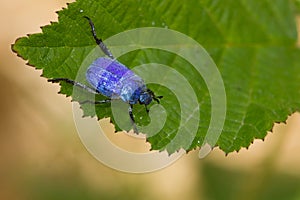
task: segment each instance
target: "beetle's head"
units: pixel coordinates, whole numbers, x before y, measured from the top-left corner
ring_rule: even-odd
[[[139,100],[140,104],[148,105],[149,104],[153,101],[151,100],[153,99],[158,103],[159,103],[159,99],[160,99],[164,96],[155,96],[155,94],[149,89],[147,89],[147,90],[140,94]]]

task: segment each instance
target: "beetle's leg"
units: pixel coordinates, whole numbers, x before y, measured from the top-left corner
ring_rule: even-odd
[[[114,59],[114,58],[111,52],[110,51],[103,42],[102,39],[100,39],[97,37],[94,24],[90,18],[86,16],[83,17],[86,18],[89,22],[91,29],[91,31],[96,42],[104,53],[109,57],[113,59]]]
[[[48,79],[48,83],[49,82],[55,83],[63,81],[65,82],[73,85],[83,89],[93,94],[99,94],[99,92],[95,89],[81,83],[77,82],[76,81],[65,78],[55,78],[53,79]]]
[[[149,113],[149,109],[148,109],[147,105],[143,104],[145,105],[145,107],[147,114]]]
[[[135,123],[134,117],[132,111],[133,107],[131,103],[128,109],[129,113],[129,114],[131,121],[133,127],[134,133],[138,134],[139,133]]]

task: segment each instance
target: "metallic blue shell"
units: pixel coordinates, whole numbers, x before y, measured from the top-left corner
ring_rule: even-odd
[[[121,99],[125,102],[132,104],[137,104],[142,93],[144,93],[147,89],[144,82],[141,77],[135,74],[125,66],[116,60],[104,57],[100,57],[93,62],[89,67],[86,73],[86,78],[89,83],[102,94],[112,99]]]

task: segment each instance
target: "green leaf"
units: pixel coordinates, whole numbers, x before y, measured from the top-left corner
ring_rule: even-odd
[[[299,14],[300,12],[300,1],[298,0],[293,0],[294,2],[294,6],[295,4],[294,9],[297,14]]]
[[[162,150],[166,149],[170,154],[180,149],[190,150],[207,143],[211,146],[218,146],[226,153],[239,150],[243,147],[248,147],[255,138],[263,139],[275,122],[283,122],[292,113],[300,110],[300,64],[298,60],[300,52],[296,45],[297,35],[293,11],[294,5],[289,1],[276,0],[272,1],[266,0],[241,1],[231,0],[164,0],[143,1],[131,0],[124,1],[88,0],[78,0],[59,12],[59,21],[42,28],[42,33],[32,35],[18,39],[11,49],[16,52],[31,65],[42,70],[44,78],[67,78],[75,80],[78,74],[80,82],[87,84],[83,74],[91,62],[84,62],[85,58],[95,49],[96,45],[91,34],[89,25],[83,16],[89,16],[95,24],[97,35],[104,39],[127,30],[143,27],[163,27],[178,31],[194,39],[206,49],[218,67],[225,85],[227,109],[225,123],[217,144],[205,139],[209,130],[213,131],[215,127],[210,127],[213,106],[210,92],[204,76],[202,78],[188,61],[173,53],[157,49],[144,49],[133,51],[119,57],[118,60],[130,68],[147,63],[160,63],[171,67],[188,80],[200,109],[200,116],[195,136],[191,135],[189,130],[185,130],[186,136],[175,142],[172,142],[181,126],[181,103],[170,88],[154,84],[146,85],[158,95],[162,95],[161,104],[165,111],[167,116],[162,129],[156,134],[146,133],[153,149]],[[150,116],[147,115],[142,105],[134,105],[135,118],[138,125],[145,126],[152,123],[162,121],[159,117],[152,117],[156,104],[152,103]],[[115,121],[110,105],[96,105],[95,111],[98,118],[110,117],[115,124],[116,130],[122,129]],[[91,97],[86,92],[72,93],[72,86],[61,82],[61,94],[72,95],[73,100],[81,101]],[[82,108],[85,116],[94,116],[94,106],[83,104]],[[113,43],[110,47],[113,54],[119,50]],[[188,94],[183,99],[188,100],[194,97]],[[98,95],[96,99],[104,99],[105,97]],[[93,54],[94,58],[101,56],[99,51],[98,55]],[[189,146],[185,145],[187,141],[192,141]],[[180,82],[175,80],[175,87]],[[170,74],[163,76],[167,79]],[[165,112],[159,112],[163,116]]]

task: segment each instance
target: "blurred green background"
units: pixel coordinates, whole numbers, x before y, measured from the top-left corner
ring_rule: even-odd
[[[286,124],[276,124],[273,133],[268,134],[265,141],[255,140],[248,150],[243,149],[238,153],[231,153],[227,157],[217,147],[206,159],[198,160],[197,151],[190,152],[172,165],[159,171],[147,174],[129,174],[118,172],[103,165],[94,159],[81,144],[74,125],[70,99],[56,93],[59,89],[58,85],[48,84],[45,78],[40,78],[41,71],[37,71],[32,67],[26,66],[26,62],[19,58],[11,51],[10,46],[16,39],[29,33],[36,33],[41,31],[39,27],[46,25],[53,21],[57,21],[56,11],[66,6],[66,1],[51,0],[17,0],[7,1],[1,0],[0,5],[1,10],[0,61],[1,68],[0,75],[1,110],[0,155],[0,199],[16,200],[85,199],[171,199],[175,200],[188,199],[286,199],[300,199],[300,137],[300,114],[296,113],[290,117]],[[107,127],[107,131],[113,141],[124,148],[136,146],[138,150],[149,147],[142,141],[136,141],[123,135],[113,134],[112,126],[108,124],[108,120],[103,120],[102,124]]]

